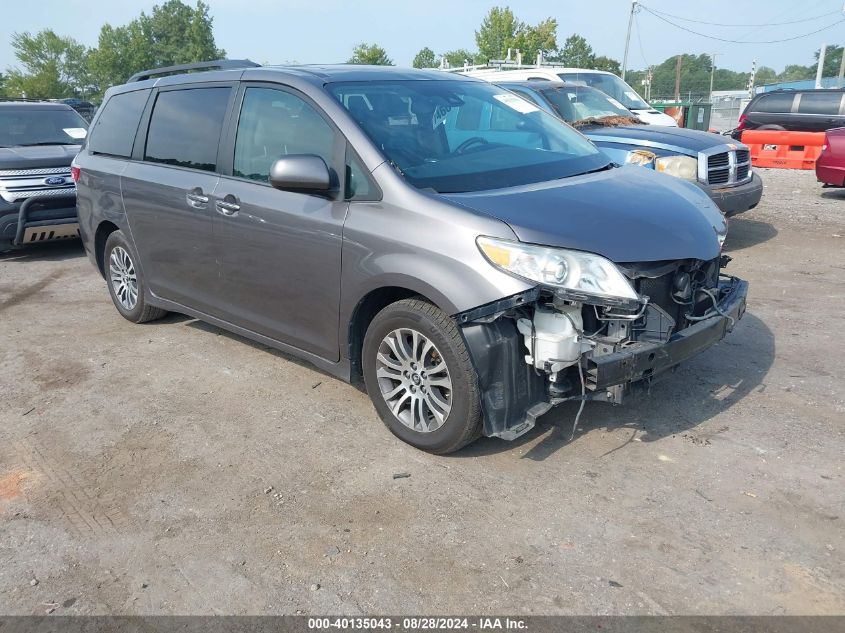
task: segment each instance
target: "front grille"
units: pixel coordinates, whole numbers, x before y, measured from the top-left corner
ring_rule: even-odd
[[[725,153],[716,154],[709,156],[708,161],[708,169],[712,170],[724,167],[724,168],[728,168],[730,160],[728,152],[723,152]]]
[[[0,170],[0,195],[7,203],[33,197],[74,195],[76,190],[75,184],[72,179],[69,165],[64,167],[15,170]],[[47,179],[62,179],[54,184],[47,184]]]
[[[707,156],[707,177],[706,184],[713,185],[729,185],[745,183],[751,176],[750,152],[746,149],[727,149],[729,150]]]

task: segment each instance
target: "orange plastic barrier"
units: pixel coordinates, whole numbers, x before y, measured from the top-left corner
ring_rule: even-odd
[[[803,132],[772,130],[747,130],[742,132],[741,141],[749,147],[753,166],[762,167],[811,170],[815,168],[815,163],[821,153],[825,138],[825,132]]]

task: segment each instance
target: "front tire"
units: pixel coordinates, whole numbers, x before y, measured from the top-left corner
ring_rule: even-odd
[[[394,435],[419,449],[438,454],[454,452],[478,438],[481,434],[482,416],[477,377],[463,339],[453,319],[435,306],[421,299],[408,299],[391,304],[378,313],[370,324],[364,339],[362,357],[364,378],[367,391],[380,417]]]
[[[104,271],[110,295],[115,306],[122,316],[133,323],[142,323],[160,318],[168,313],[164,310],[147,304],[145,298],[145,284],[137,264],[138,258],[134,249],[121,231],[117,230],[108,236],[104,249]]]

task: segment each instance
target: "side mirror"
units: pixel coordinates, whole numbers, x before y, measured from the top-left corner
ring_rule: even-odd
[[[272,187],[282,190],[290,190],[309,193],[328,193],[333,187],[331,173],[324,160],[320,156],[308,154],[282,156],[272,164],[269,174],[269,182]]]

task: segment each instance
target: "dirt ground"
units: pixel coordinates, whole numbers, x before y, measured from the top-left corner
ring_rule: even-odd
[[[588,403],[574,442],[567,441],[576,405],[552,411],[533,432],[513,443],[488,438],[453,456],[434,457],[404,445],[383,428],[365,394],[284,355],[179,315],[139,327],[121,319],[78,242],[44,246],[0,257],[0,614],[510,613],[517,614],[845,614],[845,338],[845,191],[823,190],[811,172],[761,171],[767,189],[760,207],[733,220],[726,248],[734,259],[728,270],[752,283],[748,312],[728,339],[690,362],[646,395],[619,407]]]

